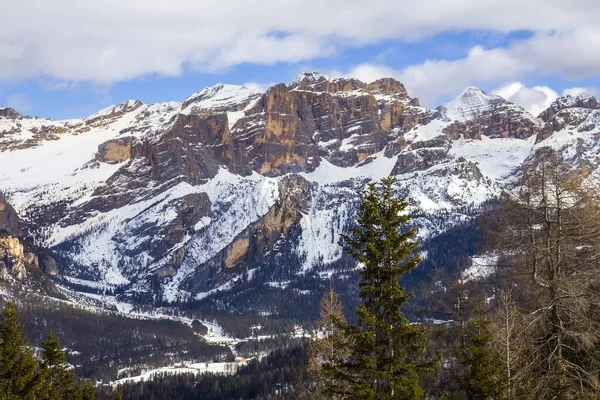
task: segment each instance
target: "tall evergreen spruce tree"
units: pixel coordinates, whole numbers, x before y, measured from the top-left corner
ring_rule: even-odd
[[[88,383],[90,382],[85,382],[84,384],[78,387],[73,397],[74,400],[95,400],[96,398],[95,390],[93,386]]]
[[[410,217],[405,211],[408,204],[405,200],[394,197],[394,178],[384,178],[380,186],[373,183],[368,186],[361,201],[357,224],[348,235],[343,236],[345,251],[356,259],[364,266],[361,270],[360,295],[362,302],[356,309],[358,320],[357,325],[347,326],[346,331],[351,344],[351,356],[339,372],[351,384],[346,398],[366,400],[407,399],[421,399],[424,394],[420,384],[421,377],[432,372],[434,362],[425,360],[424,354],[428,341],[423,327],[408,321],[401,309],[411,297],[399,283],[400,277],[417,267],[422,258],[415,252],[419,244],[413,239],[417,231],[407,228]]]
[[[12,302],[8,302],[2,316],[2,320],[0,323],[0,400],[23,400],[36,399],[36,393],[40,384],[40,377],[37,372],[38,362],[33,356],[28,345],[28,340],[24,332]]]
[[[38,399],[45,399],[52,400],[70,398],[74,395],[76,388],[75,384],[76,380],[74,374],[68,370],[65,352],[61,349],[59,341],[56,339],[51,331],[44,342],[40,345],[43,350],[41,368],[41,373],[43,377],[43,382]]]

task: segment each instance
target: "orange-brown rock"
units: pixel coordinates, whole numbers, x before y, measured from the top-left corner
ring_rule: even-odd
[[[110,140],[102,144],[98,147],[98,151],[95,158],[97,161],[112,164],[120,163],[131,158],[132,154],[132,146],[133,138],[130,137],[125,138]]]
[[[27,277],[27,272],[25,266],[24,245],[18,237],[9,235],[7,236],[0,237],[0,259],[6,266],[10,266],[10,275],[17,280],[22,280]]]
[[[227,254],[224,262],[226,268],[231,268],[237,264],[247,253],[250,246],[250,242],[247,230],[245,233],[239,236],[228,246],[227,250]]]
[[[20,236],[22,233],[22,231],[18,215],[14,209],[6,200],[3,194],[0,191],[0,235],[7,235]]]

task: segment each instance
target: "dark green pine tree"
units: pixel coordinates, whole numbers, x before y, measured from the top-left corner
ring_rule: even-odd
[[[24,333],[20,322],[12,302],[8,302],[2,316],[2,320],[0,323],[0,400],[27,400],[36,398],[36,394],[41,382],[40,376],[37,372],[38,363],[31,353],[28,343],[28,339]]]
[[[70,398],[75,395],[76,387],[76,379],[74,375],[68,368],[65,352],[61,349],[59,341],[55,337],[51,331],[44,342],[40,345],[43,351],[42,355],[41,372],[43,378],[43,382],[38,395],[38,399],[43,400],[53,400]]]
[[[79,386],[76,390],[73,396],[73,400],[95,400],[96,398],[95,390],[93,386],[88,383],[90,382],[85,382],[84,384]]]
[[[407,202],[394,196],[394,178],[384,178],[379,186],[373,183],[368,186],[361,201],[357,224],[348,235],[343,236],[345,251],[359,261],[363,266],[361,270],[360,295],[362,302],[356,309],[358,323],[345,329],[352,345],[351,355],[340,373],[350,383],[349,398],[365,400],[408,399],[421,399],[424,394],[420,384],[421,377],[432,372],[435,362],[425,359],[424,354],[428,343],[423,326],[409,323],[401,308],[412,298],[412,293],[406,293],[399,281],[402,276],[417,267],[422,258],[415,252],[419,244],[413,239],[417,231],[406,228],[411,216],[406,213]]]
[[[458,357],[461,365],[461,372],[458,380],[461,393],[460,398],[465,398],[468,400],[500,400],[505,399],[505,379],[502,375],[502,363],[498,362],[499,358],[491,344],[492,339],[489,330],[489,322],[478,312],[477,317],[468,323],[468,333],[466,336],[467,342]]]

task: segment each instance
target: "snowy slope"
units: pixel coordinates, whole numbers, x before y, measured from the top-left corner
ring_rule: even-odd
[[[239,105],[245,105],[250,101],[259,97],[261,93],[248,88],[244,86],[225,84],[218,84],[212,87],[206,88],[201,91],[188,96],[184,102],[181,113],[187,114],[201,110],[213,110],[238,111]]]
[[[504,102],[505,100],[499,96],[493,95],[488,95],[480,89],[476,87],[467,87],[458,97],[441,107],[442,113],[452,120],[464,121],[475,117],[485,111],[489,110],[495,105]]]

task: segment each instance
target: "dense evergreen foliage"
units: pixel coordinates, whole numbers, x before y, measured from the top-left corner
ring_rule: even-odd
[[[29,346],[29,341],[23,330],[13,303],[9,301],[4,310],[0,324],[0,400],[91,400],[96,398],[93,388],[86,383],[80,387],[77,383],[74,375],[68,368],[65,355],[58,342],[50,332],[46,339],[40,346],[42,350],[41,361],[34,357]]]
[[[4,310],[0,324],[0,398],[3,400],[22,399],[26,400],[35,398],[41,384],[41,377],[38,370],[38,364],[31,352],[26,335],[24,333],[13,304],[9,302]]]
[[[485,400],[489,399],[500,400],[505,398],[505,381],[502,377],[502,364],[498,362],[499,355],[492,345],[492,335],[489,330],[490,322],[479,313],[467,325],[466,331],[462,334],[463,341],[461,350],[458,356],[460,363],[459,375],[457,378],[460,397],[469,400]]]

